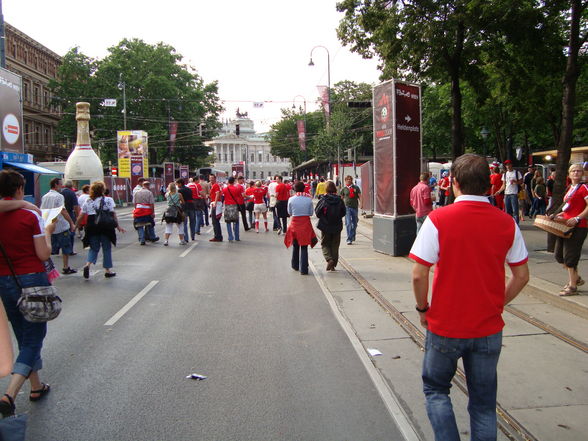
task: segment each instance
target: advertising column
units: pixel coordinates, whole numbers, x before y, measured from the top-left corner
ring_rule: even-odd
[[[164,184],[167,190],[167,186],[172,182],[175,181],[175,164],[171,162],[165,162],[163,163],[164,169]]]
[[[395,80],[390,80],[375,87],[373,92],[374,148],[374,202],[373,247],[378,251],[397,256],[408,254],[416,233],[416,227],[413,212],[409,202],[410,190],[418,181],[420,171],[422,150],[421,145],[422,136],[421,129],[421,110],[420,106],[421,96],[420,86]]]
[[[117,131],[118,158],[118,173],[119,177],[127,178],[131,178],[131,187],[136,186],[139,178],[142,177],[149,178],[148,149],[148,136],[147,132],[138,130],[134,131]]]

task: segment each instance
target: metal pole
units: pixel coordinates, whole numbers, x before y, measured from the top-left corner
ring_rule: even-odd
[[[123,128],[126,132],[127,128],[127,119],[126,98],[126,85],[122,78],[122,73],[119,73],[119,86],[122,90],[123,96]]]
[[[2,0],[0,0],[0,67],[5,68],[6,68],[6,63],[5,40],[6,42],[5,36],[5,32],[4,19],[2,11]]]

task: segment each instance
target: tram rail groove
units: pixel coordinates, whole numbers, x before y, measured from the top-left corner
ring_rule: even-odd
[[[423,351],[424,345],[425,335],[378,291],[375,287],[360,274],[343,258],[339,256],[339,261],[348,272],[364,289],[401,327],[419,347]],[[512,441],[539,441],[501,405],[497,401],[497,421],[499,429]],[[466,396],[468,395],[465,374],[459,367],[452,381]],[[547,327],[551,328],[548,324]]]

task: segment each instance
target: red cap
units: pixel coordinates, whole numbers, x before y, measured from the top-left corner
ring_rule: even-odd
[[[507,159],[507,160],[504,161],[505,166],[507,164],[512,164],[512,161]]]

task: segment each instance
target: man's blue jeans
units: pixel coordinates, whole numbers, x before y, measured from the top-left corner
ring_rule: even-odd
[[[502,332],[485,337],[465,339],[441,337],[427,330],[425,355],[422,374],[427,412],[437,441],[459,441],[460,438],[450,397],[451,381],[456,371],[458,359],[462,357],[468,387],[471,441],[488,441],[497,439],[496,404],[497,382],[497,365],[500,354],[502,341]]]
[[[196,213],[194,209],[185,209],[184,211],[186,218],[184,224],[184,236],[186,241],[189,241],[189,238],[194,239],[195,232],[196,226]],[[188,234],[188,220],[189,222],[189,229],[190,234]]]
[[[198,210],[198,208],[195,212],[196,219],[195,232],[199,234],[200,234],[201,227],[204,225],[204,214],[203,210]]]
[[[346,213],[345,217],[347,237],[347,242],[352,242],[356,240],[356,231],[358,220],[358,208],[346,207]]]
[[[516,223],[519,224],[519,209],[518,194],[506,194],[504,202],[505,204],[505,209],[508,214],[515,218]]]

